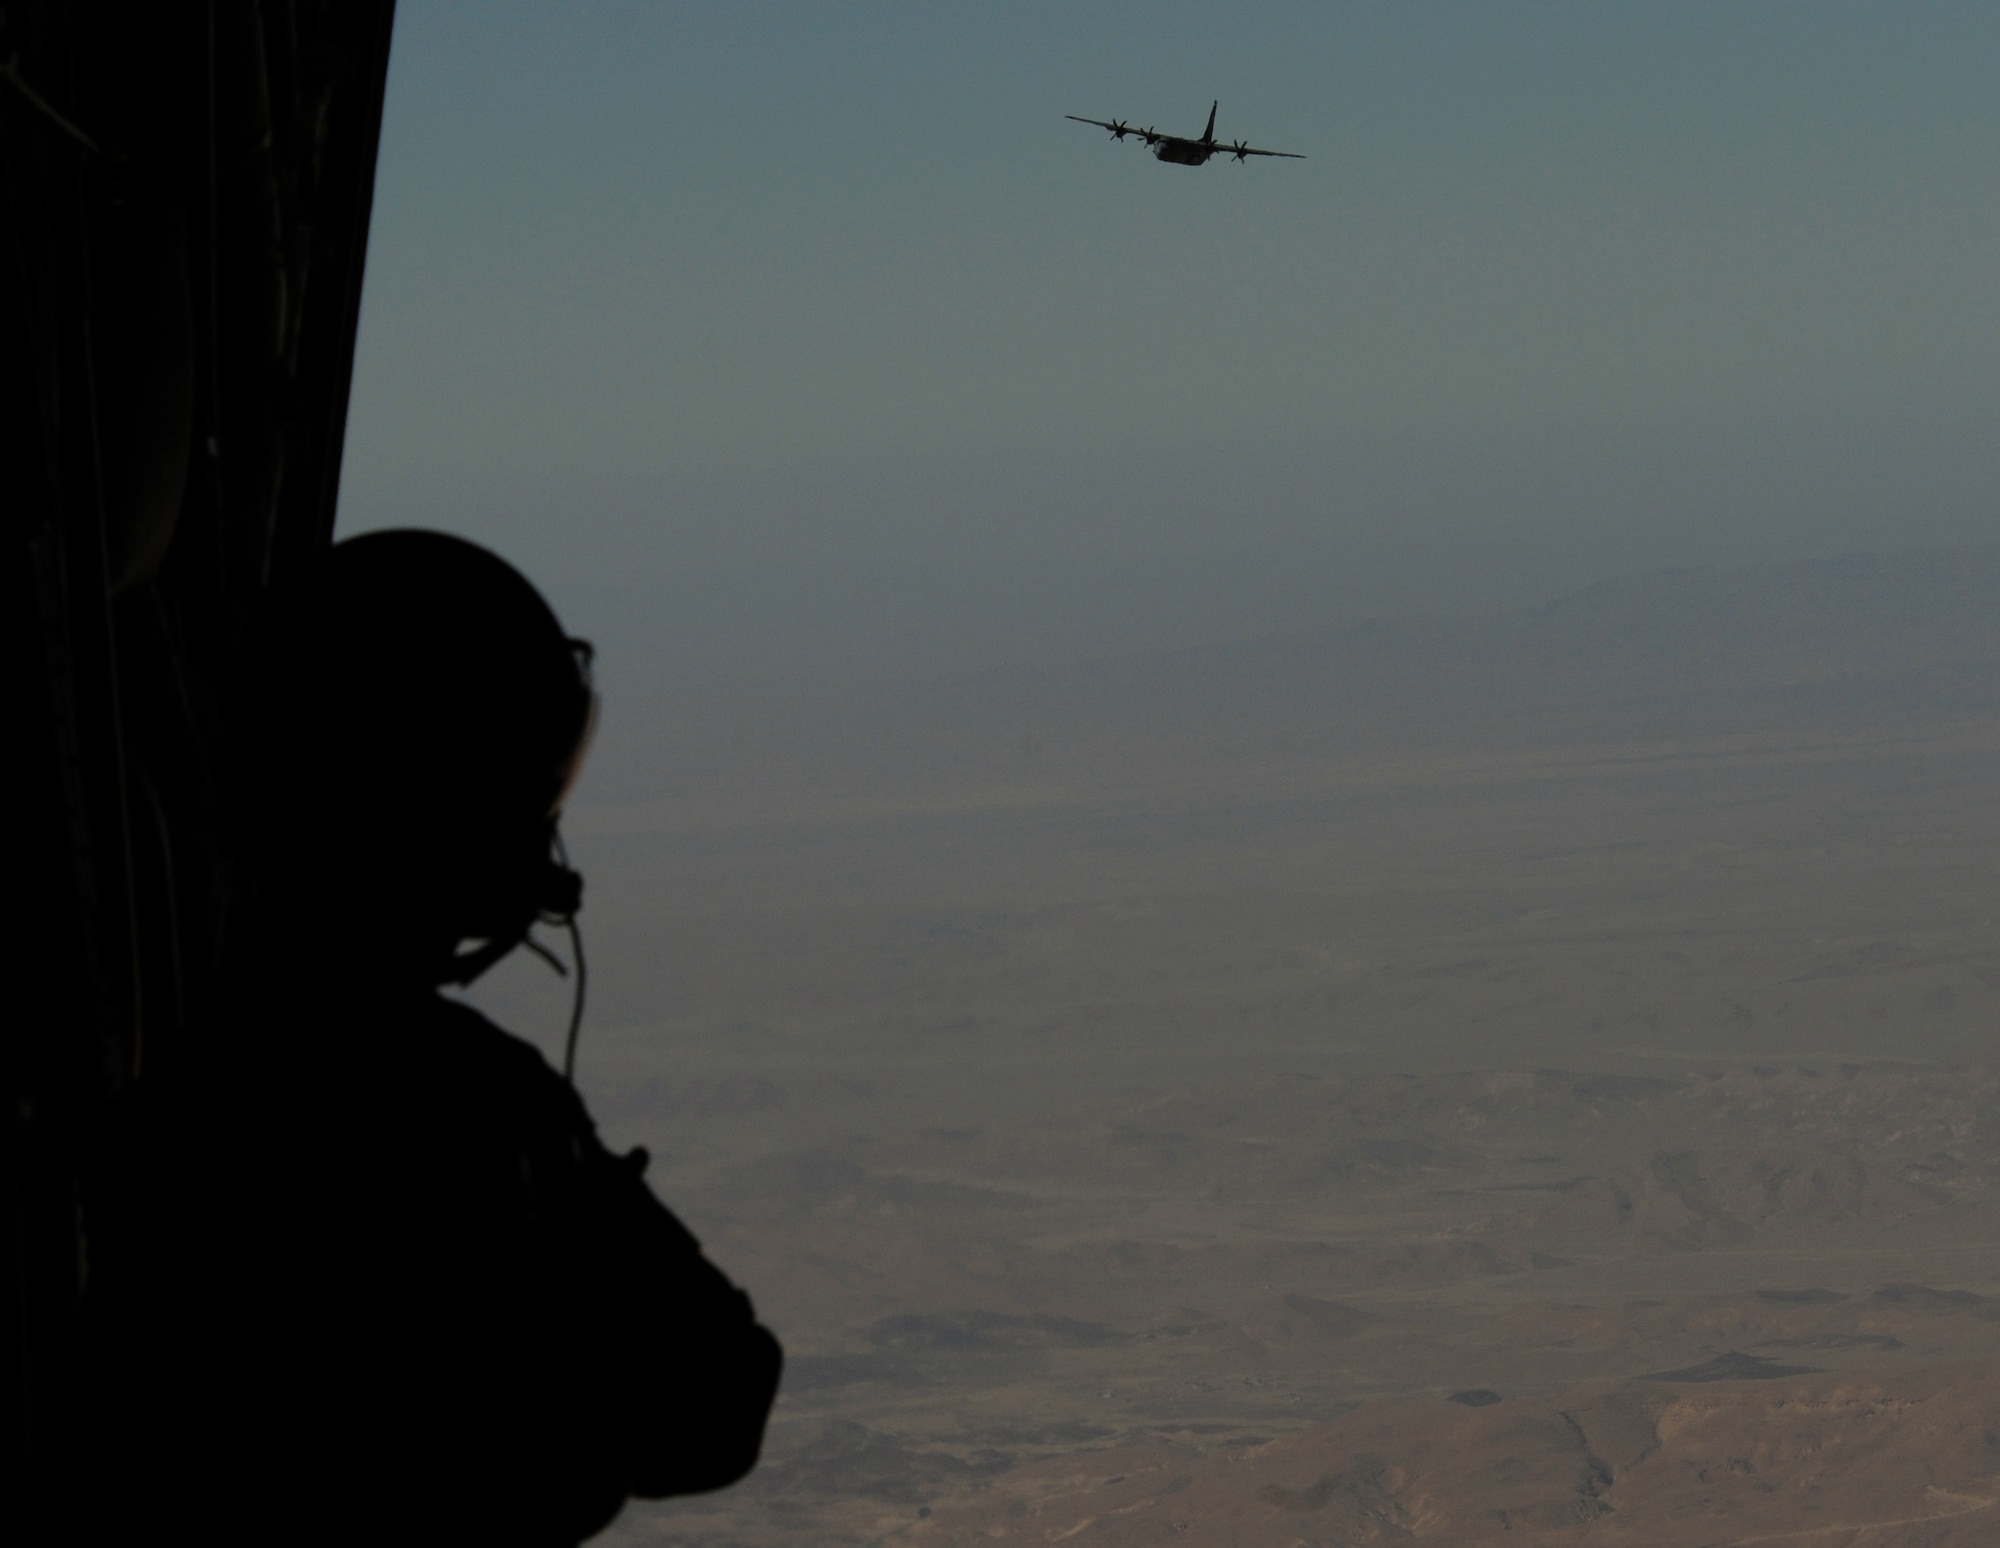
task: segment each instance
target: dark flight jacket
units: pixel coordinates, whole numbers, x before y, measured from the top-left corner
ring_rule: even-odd
[[[607,1151],[576,1095],[534,1049],[439,994],[409,992],[386,1000],[341,996],[312,1011],[276,1003],[236,1018],[226,1057],[146,1094],[113,1149],[95,1208],[90,1306],[103,1369],[88,1452],[93,1536],[233,1543],[458,1543],[525,1548],[576,1544],[608,1524],[626,1500],[718,1489],[753,1466],[780,1369],[778,1344],[643,1181],[644,1155]]]

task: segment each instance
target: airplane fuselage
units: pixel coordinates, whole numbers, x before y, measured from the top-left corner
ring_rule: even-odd
[[[1211,143],[1174,137],[1163,137],[1152,147],[1155,157],[1163,162],[1187,166],[1201,166],[1220,148]]]

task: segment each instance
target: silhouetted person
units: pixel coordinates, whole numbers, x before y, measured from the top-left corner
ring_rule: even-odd
[[[150,1082],[122,1136],[98,1208],[93,1310],[107,1350],[94,1460],[98,1533],[130,1542],[569,1545],[605,1527],[627,1498],[713,1490],[753,1465],[781,1363],[777,1343],[641,1179],[646,1158],[609,1153],[569,1085],[531,1048],[437,991],[475,975],[523,938],[536,917],[574,910],[579,881],[551,858],[556,813],[585,748],[594,709],[586,658],[524,578],[484,549],[442,535],[394,531],[336,545],[308,585],[278,599],[243,696],[229,793],[243,887],[226,999],[200,1052]]]

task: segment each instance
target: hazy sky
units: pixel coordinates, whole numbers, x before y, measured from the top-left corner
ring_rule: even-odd
[[[669,651],[730,651],[746,627],[780,656],[895,613],[912,661],[964,637],[967,659],[1025,651],[1024,636],[1089,648],[1174,640],[1181,617],[1223,634],[1382,607],[1528,600],[1621,569],[2000,538],[2000,8],[1989,4],[1349,3],[1271,4],[404,4],[398,16],[346,463],[342,526],[446,524],[497,544],[611,633],[649,626]],[[1311,159],[1172,168],[1061,115],[1120,116],[1191,134],[1219,96],[1218,132]]]

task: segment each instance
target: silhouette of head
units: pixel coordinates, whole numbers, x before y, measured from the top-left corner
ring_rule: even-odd
[[[276,596],[270,626],[251,666],[253,688],[245,724],[249,866],[262,950],[286,957],[337,952],[345,967],[434,983],[465,979],[520,940],[539,913],[574,908],[575,878],[550,860],[556,814],[585,749],[594,711],[586,644],[568,639],[543,599],[517,571],[484,548],[444,534],[402,529],[368,534],[334,546],[303,584]],[[470,959],[457,954],[467,940],[497,946]]]

